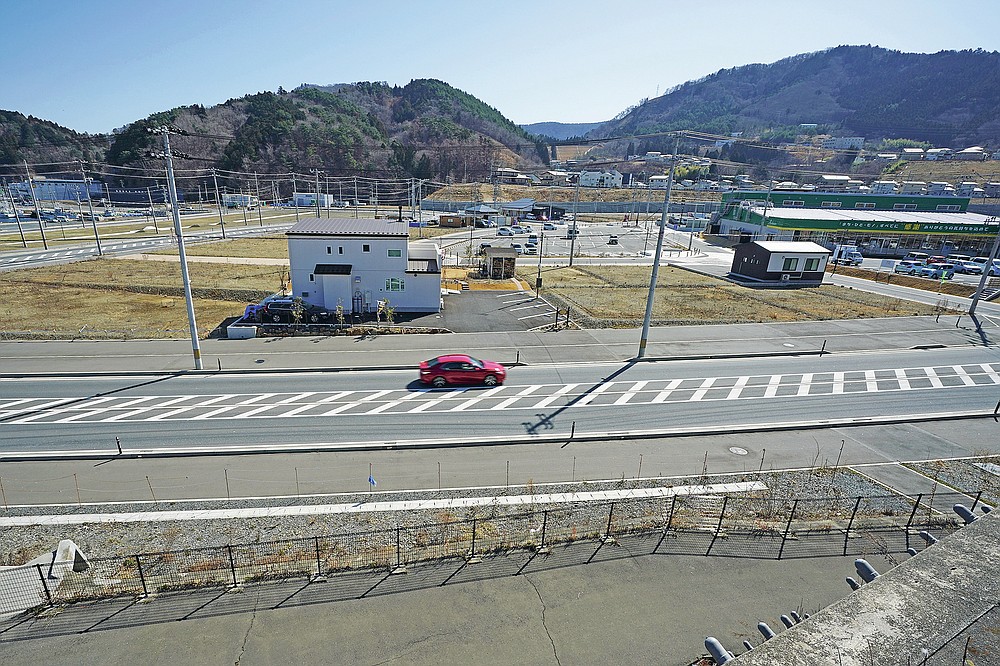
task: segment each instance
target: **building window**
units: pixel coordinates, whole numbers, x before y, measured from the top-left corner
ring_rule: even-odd
[[[343,255],[344,254],[344,250],[343,246],[339,246],[338,249],[338,253],[339,255]]]
[[[784,258],[783,262],[782,271],[793,271],[797,270],[798,262],[798,258],[792,257]]]
[[[782,200],[782,206],[787,207],[804,207],[804,200]]]
[[[842,206],[842,202],[838,201],[821,201],[821,208],[839,208]]]
[[[301,298],[306,298],[309,296],[310,292],[306,291],[301,292]]]
[[[875,209],[875,202],[859,202],[855,204],[855,209]]]
[[[814,272],[818,270],[820,262],[820,258],[808,258],[805,262],[804,270],[808,272]]]
[[[917,206],[915,203],[907,203],[905,204],[901,203],[897,203],[893,205],[893,210],[916,210]]]
[[[363,244],[362,247],[362,251],[366,253],[369,252],[370,252],[370,245],[368,244]]]
[[[949,212],[957,212],[961,210],[960,205],[940,205],[936,206],[936,211]]]
[[[401,249],[387,249],[387,256],[390,258],[401,258],[402,254]]]
[[[385,282],[385,290],[392,292],[399,292],[404,291],[404,280],[401,278],[388,278]]]
[[[331,246],[327,246],[326,251],[327,249],[327,254],[332,254],[332,248]]]
[[[311,273],[309,275],[309,280],[310,282],[314,282],[314,275],[315,274]]]

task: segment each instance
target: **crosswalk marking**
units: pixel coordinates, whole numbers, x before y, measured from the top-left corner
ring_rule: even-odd
[[[258,418],[362,417],[372,415],[403,416],[409,414],[473,411],[540,410],[559,402],[566,407],[638,407],[669,402],[703,402],[804,397],[835,394],[851,396],[890,391],[927,390],[1000,385],[1000,363],[793,374],[610,381],[593,384],[536,384],[441,391],[429,388],[280,393],[204,395],[112,395],[60,398],[24,397],[0,399],[0,425],[75,425],[81,423],[128,423],[176,421],[199,421]]]

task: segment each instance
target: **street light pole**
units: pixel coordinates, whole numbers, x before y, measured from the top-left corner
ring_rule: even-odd
[[[540,294],[542,259],[544,252],[544,231],[541,231],[539,237],[539,246],[538,251],[539,255],[535,287],[535,298],[538,299]]]
[[[658,234],[647,299],[640,342],[636,358],[641,360],[645,355],[648,339],[655,293],[656,283],[661,256],[666,225],[670,203],[670,197],[677,159],[677,152],[679,144],[679,137],[676,137],[665,195],[663,209],[661,215]]]
[[[169,141],[169,132],[167,126],[159,129],[162,133],[167,170],[167,182],[175,233],[177,241],[182,278],[193,350],[195,369],[199,371],[203,369],[196,319],[192,296],[183,235],[180,218],[176,187]]]
[[[984,266],[983,273],[976,291],[974,294],[968,311],[970,316],[974,315],[982,292],[986,284],[989,275],[990,269],[994,266],[993,262],[997,255],[998,249],[1000,249],[1000,224],[998,224],[997,236],[989,256],[989,260]],[[998,223],[995,216],[987,220],[987,224],[991,222]]]
[[[580,188],[580,175],[578,172],[577,181],[574,199],[573,214],[573,224],[571,236],[569,263],[569,266],[572,267],[574,254],[575,242],[578,232],[577,222],[578,214],[578,208]]]
[[[261,203],[258,175],[256,171],[254,172],[255,184],[255,189],[257,201],[256,208],[259,222],[259,226],[263,226],[261,209],[262,201]]]

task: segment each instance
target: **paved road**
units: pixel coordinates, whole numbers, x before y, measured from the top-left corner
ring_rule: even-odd
[[[415,382],[413,369],[358,372],[181,376],[18,380],[0,383],[0,450],[22,452],[102,448],[115,436],[126,439],[131,449],[192,448],[218,450],[230,447],[275,450],[289,446],[368,445],[453,444],[556,437],[614,437],[661,433],[718,432],[792,424],[858,423],[886,417],[925,417],[977,410],[988,414],[995,404],[1000,375],[1000,355],[995,350],[969,348],[716,361],[560,364],[514,368],[505,386],[432,389]]]

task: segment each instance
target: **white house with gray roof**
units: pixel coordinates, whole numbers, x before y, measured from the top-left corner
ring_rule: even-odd
[[[334,311],[339,304],[347,314],[374,313],[380,301],[385,301],[398,312],[439,312],[441,300],[441,253],[438,246],[429,242],[410,243],[407,223],[394,220],[339,218],[304,218],[287,231],[292,293],[307,302]]]

